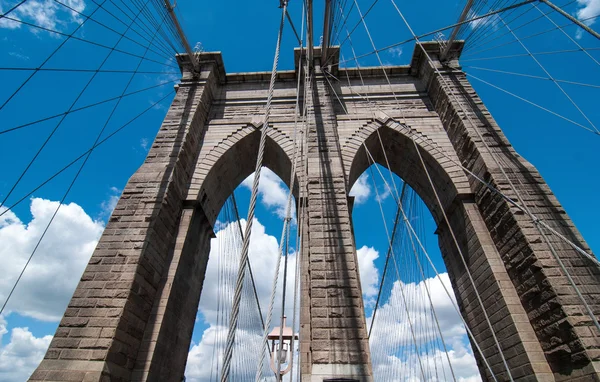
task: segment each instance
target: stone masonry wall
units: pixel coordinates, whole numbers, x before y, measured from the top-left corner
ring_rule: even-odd
[[[600,380],[600,336],[563,273],[540,232],[529,217],[474,179],[470,179],[476,202],[532,325],[557,380]],[[431,64],[424,59],[418,69],[438,113],[463,165],[514,200],[519,201],[519,195],[529,210],[571,240],[589,252],[589,248],[536,169],[516,153],[464,75],[458,70],[448,70],[436,61],[438,49],[433,43],[427,47],[446,83],[436,75]],[[600,270],[554,235],[547,235],[597,317],[600,312]],[[517,191],[510,185],[494,158],[500,163]],[[456,67],[457,63],[452,61],[451,66]],[[464,116],[465,110],[469,117]]]
[[[211,64],[205,64],[199,80],[184,81],[181,85],[144,163],[128,182],[75,292],[43,361],[31,377],[30,381],[105,381],[108,377],[112,381],[130,381],[139,355],[143,348],[144,336],[163,276],[168,268],[181,213],[183,197],[192,171],[203,129],[217,80]]]
[[[377,161],[405,179],[422,197],[438,224],[439,242],[461,312],[484,354],[475,353],[483,379],[491,379],[485,360],[499,380],[507,380],[507,374],[458,250],[465,258],[514,379],[548,381],[561,380],[600,381],[600,337],[532,220],[468,175],[462,165],[516,200],[520,196],[530,210],[583,248],[590,250],[535,168],[516,153],[462,73],[436,61],[439,43],[423,44],[435,61],[432,67],[418,45],[411,66],[388,68],[389,85],[380,68],[337,70],[333,88],[317,64],[306,102],[309,112],[306,155],[295,179],[306,173],[306,191],[291,185],[297,201],[306,207],[301,278],[300,364],[303,382],[320,382],[325,378],[373,379],[348,193],[355,181],[370,164],[366,157],[366,147]],[[181,381],[210,249],[211,229],[226,198],[254,169],[270,73],[226,74],[220,54],[202,53],[200,78],[192,78],[184,56],[179,57],[184,78],[144,164],[130,179],[66,311],[44,359],[30,381]],[[297,70],[278,73],[264,163],[287,183],[290,179],[294,122]],[[600,313],[600,271],[554,236],[549,238],[595,313]],[[439,204],[415,150],[421,153],[441,200]],[[511,188],[500,168],[505,168],[518,193]],[[450,90],[432,68],[441,70]],[[457,237],[458,249],[451,234]]]

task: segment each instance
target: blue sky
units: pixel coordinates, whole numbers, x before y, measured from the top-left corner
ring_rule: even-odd
[[[3,200],[50,132],[58,125],[56,132],[6,201],[8,206],[25,199],[0,218],[0,255],[12,259],[0,280],[0,303],[5,297],[52,212],[79,168],[81,160],[35,192],[27,194],[69,162],[87,151],[105,125],[102,139],[142,112],[146,112],[95,150],[65,200],[65,205],[45,238],[4,316],[0,317],[0,380],[21,381],[40,359],[95,243],[126,181],[142,163],[171,100],[179,72],[173,58],[173,50],[151,26],[139,23],[127,29],[132,12],[123,13],[111,3],[106,6],[121,22],[88,0],[69,0],[72,11],[52,0],[29,0],[10,17],[69,34],[93,11],[93,16],[46,62],[44,68],[83,69],[96,70],[104,60],[101,73],[40,71],[6,104],[0,107],[0,132],[38,120],[128,93],[107,123],[116,100],[69,114],[59,126],[60,117],[0,134],[0,196]],[[503,71],[548,78],[547,74],[506,31],[500,18],[489,18],[482,27],[489,32],[487,40],[472,36],[460,61],[472,83],[517,151],[536,166],[594,251],[600,250],[600,239],[594,219],[600,210],[597,151],[599,137],[582,128],[592,126],[552,81],[496,72]],[[268,71],[271,67],[280,12],[277,2],[218,2],[204,1],[178,1],[176,10],[192,46],[199,42],[205,51],[221,51],[227,72]],[[531,52],[549,52],[578,49],[574,42],[592,50],[565,53],[536,55],[541,63],[559,83],[592,123],[600,125],[599,95],[600,51],[598,40],[571,27],[529,37],[554,27],[550,21],[538,17],[540,12],[532,7],[502,16]],[[7,68],[37,68],[66,37],[0,18],[1,106],[32,72]],[[374,191],[387,192],[376,171],[361,179],[354,214],[357,247],[364,261],[363,274],[379,280],[388,244]],[[417,36],[454,23],[464,3],[437,1],[426,7],[417,2],[397,2]],[[389,0],[379,0],[365,19],[377,49],[411,37]],[[258,233],[270,246],[281,233],[281,216],[277,212],[286,189],[272,173],[264,179],[262,200],[256,216],[264,230]],[[408,64],[415,44],[410,43],[359,59],[360,66]],[[374,50],[355,8],[348,15],[347,28],[358,26],[352,35],[352,46],[358,56]],[[414,214],[437,266],[442,266],[431,217],[423,206]],[[566,10],[596,28],[600,0],[579,0],[568,3]],[[282,43],[281,70],[294,68],[292,48],[297,44],[288,26]],[[211,325],[201,311],[193,340],[199,351],[204,330]],[[243,184],[237,190],[241,217],[246,215],[250,189]],[[315,43],[321,34],[323,1],[315,1]],[[578,126],[480,81],[485,81],[582,125]],[[301,25],[301,1],[291,0],[289,8],[297,28]],[[392,197],[382,200],[389,228],[395,211]],[[343,59],[350,60],[353,54],[348,40],[342,47]],[[11,0],[1,0],[0,9],[4,12],[17,2]],[[363,14],[373,1],[358,1]],[[475,375],[465,359],[465,378]],[[549,14],[558,25],[568,24],[563,18]],[[85,93],[74,104],[77,94],[91,81]],[[99,23],[125,34],[123,39]],[[386,298],[392,296],[394,285],[388,284]],[[150,52],[144,49],[149,40],[155,41]],[[81,40],[93,41],[114,51]],[[346,27],[339,29],[341,37],[346,34]],[[137,67],[142,73],[130,76]],[[404,281],[413,281],[407,273]],[[455,337],[464,340],[464,332]]]

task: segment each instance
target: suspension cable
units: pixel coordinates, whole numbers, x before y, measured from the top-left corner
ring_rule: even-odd
[[[9,191],[0,203],[0,207],[4,205],[10,196],[42,152],[56,132],[60,127],[68,114],[64,114],[56,125],[38,149],[33,157],[19,176]],[[86,91],[96,77],[99,72],[95,71],[85,84],[69,107],[68,111],[74,108],[76,104]],[[19,92],[38,71],[34,71],[4,103],[0,108],[0,110]],[[102,69],[111,56],[115,48],[123,38],[125,32],[122,37],[119,38],[109,53],[104,58],[98,68]],[[68,38],[61,43],[61,44],[44,62],[41,66],[43,66],[69,39]],[[77,30],[90,18],[93,13],[88,16],[85,21],[78,26]],[[123,98],[119,98],[118,103]]]
[[[84,153],[74,161],[70,163],[70,164],[41,185],[24,198],[25,199],[42,186],[82,158],[103,143],[110,139],[117,133],[132,123],[147,112],[151,110],[174,94],[172,90],[171,92],[152,104],[132,119],[123,125],[108,136],[99,142],[89,150]],[[0,315],[3,313],[16,288],[28,266],[36,252],[43,238],[49,227],[49,225],[47,225],[45,230],[35,246],[26,263],[22,269],[17,279],[13,285],[9,293],[0,310]],[[1,213],[4,214],[6,210]]]
[[[526,52],[544,72],[556,85],[559,89],[571,103],[588,122],[596,132],[596,133],[600,134],[600,130],[598,130],[594,124],[570,96],[541,63],[531,52],[527,47],[512,30],[500,15],[499,18],[504,25],[514,38],[518,41],[521,46]]]
[[[271,295],[267,318],[267,322],[263,336],[257,370],[256,369],[255,381],[258,382],[262,375],[262,371],[264,360],[264,349],[267,345],[269,330],[275,301],[277,282],[279,275],[281,257],[284,257],[284,253],[285,243],[289,243],[290,229],[290,223],[292,219],[291,206],[292,208],[294,181],[296,174],[299,156],[298,155],[298,120],[300,100],[300,86],[301,76],[299,74],[296,89],[296,94],[295,117],[293,135],[293,139],[294,149],[292,157],[292,165],[289,182],[290,187],[287,198],[285,216],[281,236],[275,273],[271,291]],[[280,344],[276,364],[276,377],[279,377],[280,361],[281,356],[285,309],[285,298],[287,286],[287,266],[289,253],[286,252],[284,261],[283,282],[282,287],[283,289],[281,322],[280,326],[279,341]],[[302,130],[306,137],[306,112],[304,114]],[[300,54],[298,67],[302,69],[302,54]],[[305,70],[306,75],[309,76],[309,71]],[[306,111],[307,104],[306,100],[304,106]]]
[[[34,121],[8,128],[4,130],[0,130],[0,135],[43,122],[83,110],[90,108],[133,95],[141,93],[150,90],[163,86],[167,85],[172,84],[179,81],[179,79],[167,81],[154,85],[138,90],[124,94],[123,96],[118,96],[114,97],[101,101],[86,105],[78,108],[74,108],[69,111],[53,115],[39,119]]]
[[[265,116],[261,132],[260,140],[250,201],[247,222],[243,239],[243,243],[234,295],[227,339],[224,355],[223,369],[221,375],[221,382],[227,382],[230,372],[232,353],[236,334],[243,284],[249,249],[251,231],[255,214],[256,202],[260,177],[264,155],[267,133],[269,129],[269,123],[271,104],[273,97],[279,59],[279,55],[285,19],[285,11],[287,8],[287,0],[282,10],[271,77],[267,102],[265,109]],[[266,325],[269,325],[268,319]]]

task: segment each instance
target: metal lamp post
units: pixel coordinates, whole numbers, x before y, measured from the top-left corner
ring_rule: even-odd
[[[289,373],[292,367],[291,357],[293,349],[292,348],[292,342],[294,339],[298,339],[298,335],[293,333],[293,329],[286,326],[286,318],[284,315],[283,320],[283,329],[276,327],[269,333],[267,337],[271,344],[271,358],[270,367],[276,375],[278,381],[282,380],[283,375]],[[282,367],[287,364],[283,370]]]

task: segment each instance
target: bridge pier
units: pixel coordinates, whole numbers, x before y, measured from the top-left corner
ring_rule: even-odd
[[[465,269],[469,268],[515,381],[600,381],[600,336],[542,235],[530,217],[472,177],[470,171],[514,200],[523,201],[528,209],[585,250],[590,250],[536,169],[516,153],[461,71],[441,64],[439,43],[422,43],[434,62],[430,63],[418,45],[411,66],[387,68],[388,85],[381,68],[337,69],[336,49],[329,50],[334,59],[331,69],[340,81],[334,81],[316,64],[307,103],[309,111],[306,153],[299,174],[291,174],[296,79],[301,70],[278,72],[271,122],[263,164],[285,180],[300,179],[289,186],[306,207],[301,270],[300,365],[303,382],[316,382],[338,377],[370,382],[378,377],[372,370],[348,193],[357,178],[368,168],[365,147],[372,153],[375,161],[389,167],[420,195],[438,224],[439,242],[462,314],[499,381],[509,379]],[[270,73],[226,74],[220,54],[203,52],[200,56],[201,77],[192,78],[187,55],[179,58],[184,78],[145,162],[130,179],[66,311],[46,356],[29,381],[181,381],[207,262],[213,225],[226,198],[254,169],[260,129],[254,122],[263,115]],[[600,270],[554,235],[548,238],[596,315],[600,313]],[[415,149],[419,148],[440,201],[435,196]],[[483,379],[492,378],[482,360],[475,351]],[[451,233],[455,234],[468,266],[464,267]],[[454,47],[460,54],[460,41]]]

